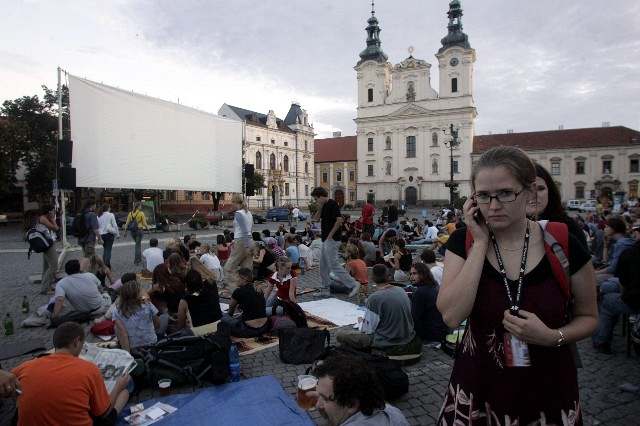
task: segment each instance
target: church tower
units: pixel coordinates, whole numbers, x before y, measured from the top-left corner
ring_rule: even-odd
[[[452,0],[449,4],[449,10],[447,14],[449,19],[448,28],[448,33],[441,41],[442,46],[436,55],[439,62],[439,97],[444,98],[466,96],[473,96],[473,65],[476,59],[475,50],[471,48],[467,35],[462,31],[463,27],[461,18],[463,14],[462,8],[459,0]]]
[[[358,86],[358,108],[383,105],[390,91],[391,81],[391,65],[388,61],[388,57],[383,51],[381,47],[380,33],[381,31],[378,20],[375,15],[374,3],[372,3],[371,17],[367,21],[368,25],[366,29],[367,34],[366,47],[359,55],[360,59],[354,68],[357,72]]]

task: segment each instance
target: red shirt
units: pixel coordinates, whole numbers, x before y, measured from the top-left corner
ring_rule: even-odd
[[[362,208],[361,213],[362,219],[362,223],[365,224],[373,224],[373,218],[375,211],[375,210],[374,206],[370,203],[366,203]]]
[[[291,285],[291,280],[293,279],[293,275],[287,275],[282,282],[278,278],[278,274],[276,271],[272,276],[268,278],[269,283],[273,284],[277,289],[277,297],[283,300],[290,301],[289,292]]]

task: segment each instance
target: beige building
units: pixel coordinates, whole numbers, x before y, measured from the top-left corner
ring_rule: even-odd
[[[315,185],[325,188],[329,193],[331,198],[335,199],[340,206],[348,205],[355,206],[357,199],[357,178],[358,174],[357,165],[357,140],[356,136],[350,136],[342,137],[337,133],[333,138],[321,139],[315,140]]]
[[[473,94],[475,50],[471,48],[467,35],[462,31],[462,11],[459,1],[454,0],[449,3],[448,33],[441,41],[442,46],[435,55],[438,62],[438,92],[431,85],[431,63],[412,57],[413,49],[409,48],[409,56],[399,63],[393,65],[381,48],[380,29],[375,13],[368,19],[366,49],[360,53],[360,59],[356,66],[358,106],[357,110],[358,200],[372,199],[378,204],[389,199],[409,205],[447,204],[450,196],[447,184],[452,173],[462,195],[469,192],[470,160],[476,112]],[[451,124],[458,136],[452,159],[449,144],[453,138],[450,129]]]
[[[263,175],[266,187],[258,189],[255,195],[248,198],[250,208],[267,208],[288,205],[306,206],[310,199],[310,193],[314,184],[314,131],[307,114],[297,103],[293,103],[284,120],[278,118],[271,109],[266,115],[249,110],[224,104],[217,115],[243,121],[244,125],[244,151],[243,156],[245,163],[254,165],[255,172]]]
[[[613,200],[613,194],[623,196],[627,199],[638,197],[638,186],[640,182],[640,132],[623,126],[590,128],[534,132],[481,135],[474,138],[472,162],[476,162],[483,152],[493,147],[502,145],[516,146],[526,151],[530,157],[545,167],[553,177],[560,190],[562,200],[596,198]]]

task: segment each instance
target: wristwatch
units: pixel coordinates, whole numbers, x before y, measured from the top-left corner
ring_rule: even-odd
[[[559,347],[563,345],[566,341],[565,336],[561,329],[557,329],[556,331],[558,332],[559,336],[556,342],[556,346]]]

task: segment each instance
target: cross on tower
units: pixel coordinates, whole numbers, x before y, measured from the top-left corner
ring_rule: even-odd
[[[373,17],[375,14],[375,7],[374,0],[372,0],[371,4],[372,8],[372,11],[371,12]]]

